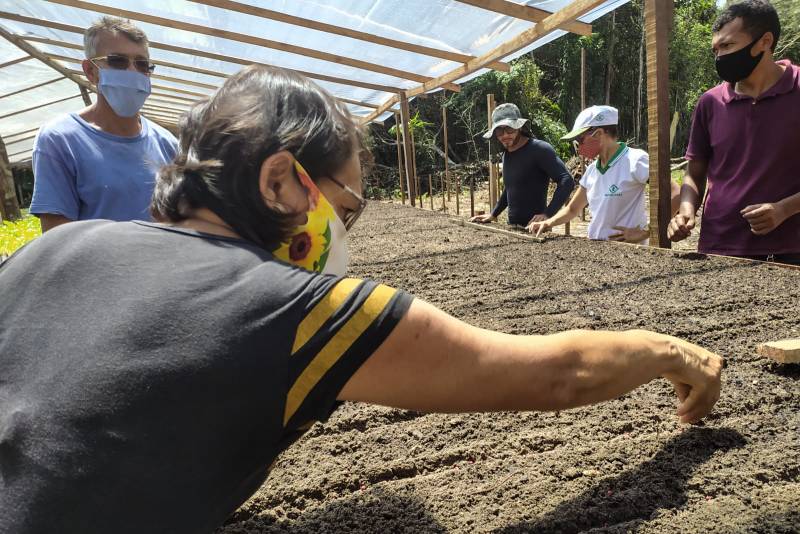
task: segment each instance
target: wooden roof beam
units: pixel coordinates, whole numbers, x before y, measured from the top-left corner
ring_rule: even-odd
[[[249,15],[328,33],[418,54],[463,63],[470,61],[474,56],[416,44],[385,37],[370,33],[312,20],[231,0],[189,0],[196,3]],[[506,72],[510,70],[509,64],[497,61],[486,66],[495,70]]]
[[[468,63],[417,87],[405,92],[408,97],[416,96],[442,87],[447,83],[457,80],[478,70],[484,68],[486,64],[499,58],[503,58],[529,45],[537,40],[558,29],[566,22],[575,20],[603,4],[606,0],[575,0],[561,10],[547,17],[533,27],[526,30],[515,37],[484,54],[475,60]]]
[[[441,87],[438,83],[457,80],[482,68],[488,62],[505,57],[527,46],[551,32],[557,29],[564,23],[584,15],[602,4],[606,0],[575,0],[563,9],[547,17],[536,25],[467,64],[451,71],[429,82],[405,92],[406,97],[411,97],[423,94]],[[363,123],[371,122],[387,110],[395,103],[399,101],[399,96],[395,95],[386,100],[379,108],[362,119]]]
[[[34,46],[28,43],[18,36],[13,34],[0,25],[0,36],[4,38],[33,57],[60,73],[80,86],[85,87],[90,90],[95,91],[94,86],[86,80],[73,74],[67,69],[48,57]]]
[[[18,152],[10,154],[8,154],[8,157],[9,159],[16,156],[25,154],[30,153],[32,153],[33,148],[31,148]]]
[[[36,134],[25,137],[19,139],[11,140],[4,139],[5,145],[7,146],[33,139],[38,135],[38,133]]]
[[[0,120],[13,116],[21,114],[51,105],[75,98],[82,97],[78,94],[40,104],[32,107],[16,111],[0,116]]]
[[[241,33],[166,18],[89,2],[82,0],[45,0],[52,3],[96,12],[118,17],[214,37],[221,38],[317,59],[399,78],[423,83],[431,79],[430,77],[365,61],[300,46],[280,42]],[[448,89],[454,90],[450,86],[458,87],[448,82]]]
[[[32,56],[28,55],[12,60],[0,64],[0,69],[32,59]]]
[[[23,135],[29,133],[38,131],[39,127],[36,127],[31,129],[13,133],[12,134],[4,135],[2,137],[7,143],[7,139],[20,135]]]
[[[538,23],[552,14],[548,11],[506,0],[456,0],[462,3],[526,21]],[[592,25],[575,20],[563,23],[559,28],[583,36],[591,35],[592,31]]]
[[[0,95],[0,99],[13,96],[19,94],[32,90],[66,79],[64,76],[59,76],[59,77],[22,89],[9,93],[2,95]]]
[[[247,66],[252,64],[256,64],[271,67],[277,66],[234,56],[228,56],[211,52],[162,43],[154,41],[149,41],[150,48],[160,49],[168,51],[230,63]],[[281,67],[312,79],[384,92],[395,93],[403,92],[403,88],[372,83],[283,67]],[[72,33],[83,34],[85,29],[77,26],[0,11],[0,18]],[[25,40],[45,42],[43,38],[26,36]],[[56,41],[51,44],[56,45]]]

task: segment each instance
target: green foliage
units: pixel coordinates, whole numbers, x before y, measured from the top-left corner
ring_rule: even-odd
[[[490,71],[462,85],[459,93],[443,93],[413,100],[414,116],[410,125],[414,134],[418,175],[423,175],[443,169],[441,106],[447,107],[449,157],[454,164],[488,160],[489,146],[480,135],[487,130],[487,94],[494,94],[496,103],[513,102],[519,106],[524,117],[529,118],[533,135],[553,144],[563,159],[571,155],[570,147],[560,142],[560,137],[570,128],[581,109],[581,54],[586,51],[586,105],[609,104],[620,109],[619,131],[622,139],[637,147],[647,147],[647,88],[644,34],[643,0],[632,0],[611,13],[593,22],[593,34],[588,36],[566,35],[512,62],[510,72]],[[674,21],[670,39],[670,116],[677,111],[679,118],[672,154],[681,156],[686,149],[693,111],[701,94],[719,83],[711,47],[711,28],[719,13],[718,0],[675,0]],[[776,59],[788,58],[800,64],[800,0],[771,0],[781,19],[783,31],[776,50]],[[398,164],[393,130],[374,129],[376,162],[394,170]]]
[[[12,222],[4,220],[0,226],[0,257],[9,256],[14,253],[17,249],[41,235],[41,226],[38,218],[32,215],[28,215],[17,221]]]

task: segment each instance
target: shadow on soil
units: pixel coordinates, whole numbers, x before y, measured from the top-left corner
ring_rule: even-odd
[[[446,529],[433,518],[421,501],[412,496],[402,495],[377,488],[373,488],[368,491],[332,501],[320,507],[305,513],[294,519],[274,521],[273,519],[256,517],[236,522],[236,514],[215,534],[277,534],[360,533],[376,533],[398,532],[398,525],[402,524],[404,528],[401,532],[418,533],[447,533]]]
[[[662,509],[677,509],[687,502],[688,481],[692,478],[694,470],[716,453],[742,447],[746,439],[738,432],[731,429],[711,429],[694,427],[669,441],[653,458],[631,471],[626,472],[617,477],[604,480],[576,497],[562,503],[550,512],[535,520],[508,526],[495,531],[504,534],[526,532],[547,533],[551,532],[570,533],[630,522],[645,522]],[[625,526],[627,532],[636,531],[636,525],[629,524]],[[694,488],[702,493],[703,487]]]

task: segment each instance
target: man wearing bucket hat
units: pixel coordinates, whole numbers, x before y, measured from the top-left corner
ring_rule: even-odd
[[[483,223],[494,221],[508,207],[508,223],[514,225],[526,226],[532,222],[543,220],[555,214],[567,201],[574,187],[574,182],[568,170],[551,145],[543,141],[533,138],[528,127],[528,119],[522,118],[520,110],[516,105],[508,103],[497,106],[492,115],[492,126],[483,136],[488,140],[494,136],[503,147],[503,171],[504,189],[496,206],[490,214],[473,217],[471,221]],[[547,204],[547,193],[550,180],[556,182],[556,189],[549,204]]]
[[[538,235],[576,218],[588,204],[592,215],[587,234],[590,239],[646,244],[648,240],[648,221],[645,206],[645,188],[649,175],[649,157],[645,151],[628,147],[625,143],[618,142],[618,110],[610,106],[593,106],[581,112],[576,120],[572,131],[561,139],[573,141],[577,153],[591,161],[597,158],[587,169],[580,182],[580,187],[569,203],[556,214],[543,221],[532,222],[528,227],[529,231]],[[673,212],[677,208],[678,192],[677,185],[673,183]]]

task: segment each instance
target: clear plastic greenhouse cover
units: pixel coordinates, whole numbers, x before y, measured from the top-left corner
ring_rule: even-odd
[[[535,25],[531,22],[502,15],[453,0],[245,0],[243,3],[295,16],[410,43],[473,56],[480,56]],[[434,78],[458,67],[460,63],[403,50],[184,0],[93,0],[96,4],[248,35],[320,51]],[[0,129],[11,163],[29,160],[36,128],[62,113],[79,110],[84,106],[78,86],[67,78],[16,95],[4,96],[63,76],[37,59],[32,58],[0,69]],[[151,43],[163,43],[321,75],[404,89],[420,86],[420,82],[293,53],[133,20],[146,32]],[[45,38],[82,46],[82,34],[16,21],[2,15],[8,13],[85,28],[104,15],[94,11],[52,3],[46,0],[0,0],[0,26],[17,36]],[[149,103],[181,113],[191,104],[186,98],[197,98],[213,90],[203,85],[219,86],[225,78],[158,65],[153,80],[157,92],[167,96],[152,97]],[[238,71],[242,64],[170,51],[150,46],[151,59],[228,74]],[[393,93],[328,81],[314,80],[337,97],[378,106],[391,97]],[[30,43],[46,54],[74,58],[74,61],[58,60],[69,70],[79,70],[83,54],[80,48],[56,46],[35,41]],[[0,37],[0,65],[27,56],[20,48]],[[630,0],[608,0],[579,20],[588,24]],[[554,13],[570,4],[571,0],[514,1]],[[502,60],[509,61],[566,34],[557,30]],[[354,116],[367,116],[374,108],[347,104]],[[14,113],[49,102],[55,103],[27,112]],[[478,71],[458,81],[462,83],[486,71]],[[174,78],[197,83],[189,84],[161,78]],[[382,120],[391,115],[387,113],[377,119]]]

